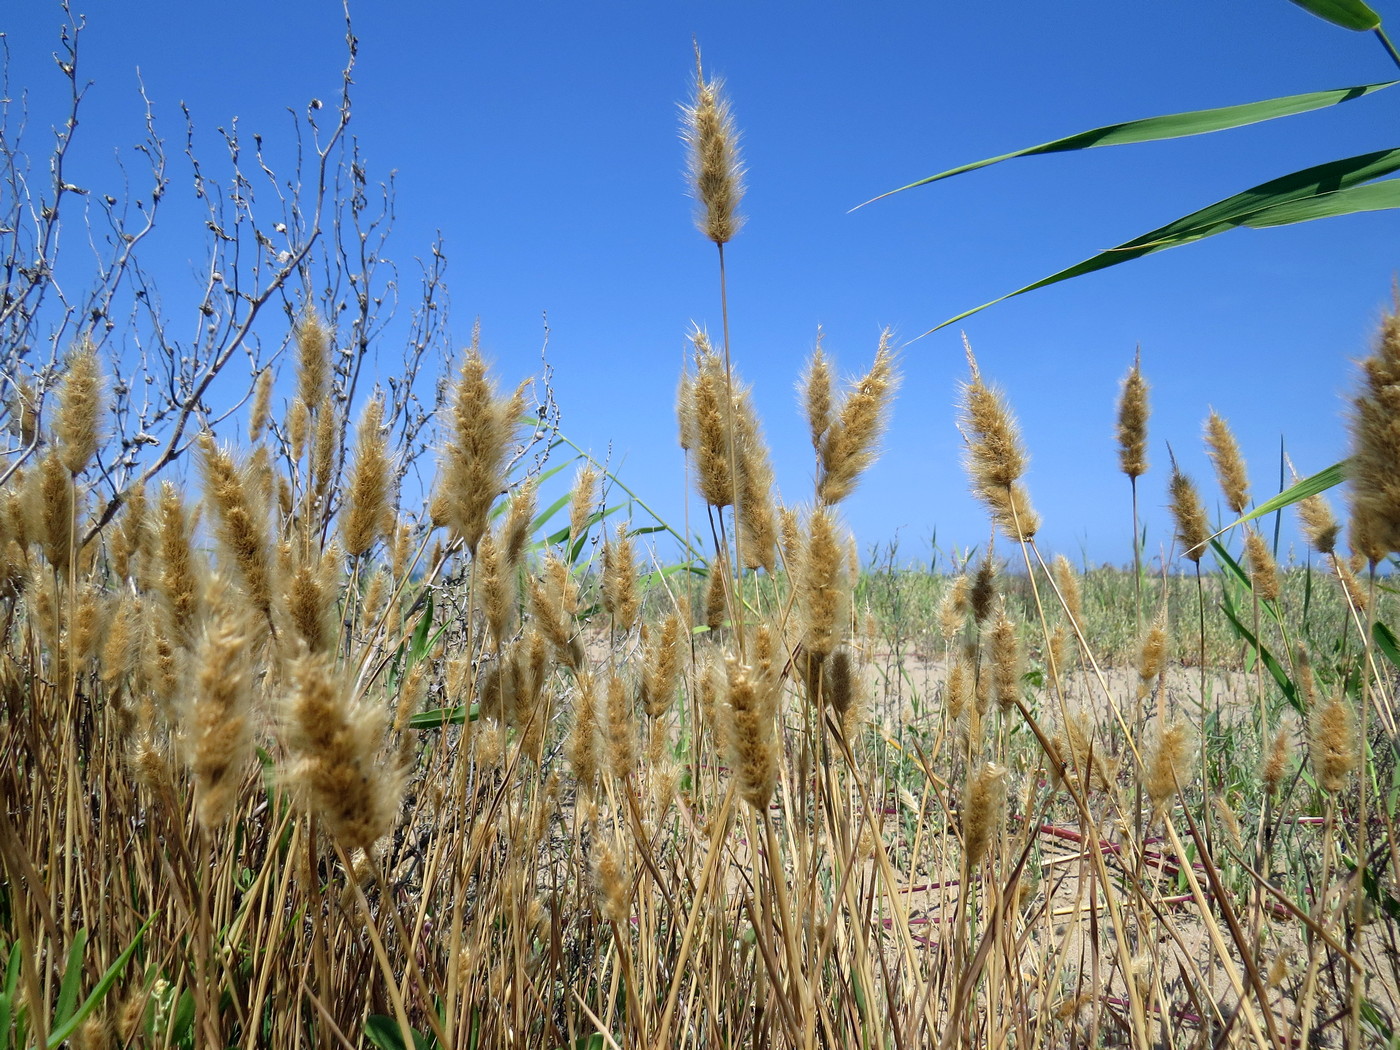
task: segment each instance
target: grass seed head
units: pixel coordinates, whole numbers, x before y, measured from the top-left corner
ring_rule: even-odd
[[[603,552],[603,575],[602,584],[604,609],[612,616],[614,628],[623,633],[629,632],[636,623],[640,605],[640,596],[637,589],[637,569],[634,549],[626,524],[620,524],[611,540],[605,544]]]
[[[1178,468],[1173,456],[1170,486],[1171,503],[1170,508],[1176,527],[1176,537],[1181,546],[1183,555],[1198,565],[1205,552],[1210,536],[1208,519],[1193,481]]]
[[[881,335],[874,363],[869,371],[846,393],[824,433],[820,445],[821,468],[817,492],[819,500],[826,505],[833,505],[848,497],[878,454],[878,444],[888,425],[892,401],[899,382],[895,367],[891,333],[887,328]],[[809,396],[808,412],[810,417],[814,407]]]
[[[823,335],[819,328],[814,351],[800,382],[802,399],[809,426],[810,438],[814,449],[819,455],[822,451],[825,436],[832,421],[833,404],[832,375],[830,365],[822,349]]]
[[[1236,515],[1243,514],[1249,503],[1249,486],[1245,463],[1233,434],[1224,418],[1212,409],[1205,426],[1207,452],[1214,465],[1226,504]]]
[[[83,342],[69,358],[65,377],[59,390],[58,407],[54,424],[55,434],[63,463],[73,475],[81,474],[95,457],[99,445],[101,417],[105,409],[102,378],[96,350],[90,343]]]
[[[1142,375],[1140,365],[1141,355],[1139,347],[1132,367],[1123,381],[1118,406],[1117,432],[1120,468],[1132,480],[1145,474],[1148,468],[1148,462],[1146,458],[1147,426],[1149,415],[1148,395],[1149,387]]]
[[[388,535],[394,524],[394,513],[391,494],[392,470],[387,448],[387,437],[383,423],[384,402],[380,396],[374,396],[366,406],[357,431],[355,455],[346,492],[346,505],[342,513],[341,532],[346,554],[352,558],[362,556],[377,542]]]
[[[1279,599],[1281,592],[1281,583],[1277,563],[1267,542],[1257,530],[1249,529],[1246,536],[1246,551],[1249,567],[1251,584],[1254,594],[1262,601],[1275,602]]]
[[[1357,767],[1359,757],[1355,714],[1344,696],[1334,697],[1312,712],[1309,728],[1309,738],[1312,767],[1319,786],[1326,792],[1335,793],[1343,787],[1349,774]]]
[[[1374,564],[1389,553],[1400,552],[1400,473],[1395,468],[1400,459],[1400,312],[1392,312],[1383,319],[1373,353],[1361,363],[1361,387],[1353,397],[1350,411],[1351,453],[1347,469],[1353,526],[1353,545]],[[1365,542],[1358,547],[1354,539],[1365,536]]]
[[[996,526],[1014,542],[1028,542],[1039,529],[1039,520],[1030,503],[1028,494],[1020,481],[1026,467],[1026,455],[1015,420],[1002,395],[984,383],[970,347],[964,340],[970,370],[970,379],[962,388],[960,425],[966,444],[966,463],[974,496],[986,505]]]
[[[1007,769],[992,762],[986,762],[970,775],[964,812],[964,845],[968,869],[972,870],[986,857],[1005,820],[1007,793]]]
[[[744,223],[738,209],[744,190],[743,183],[744,169],[739,150],[739,138],[728,99],[724,96],[722,82],[715,78],[705,79],[697,44],[695,93],[691,101],[682,106],[683,136],[688,148],[689,177],[697,204],[696,224],[703,234],[719,246],[728,243],[737,233]]]
[[[803,626],[802,647],[817,658],[825,658],[843,641],[849,624],[849,585],[843,547],[833,515],[825,507],[818,507],[809,515],[807,542],[801,561],[801,573],[798,583],[798,602]]]
[[[1154,814],[1159,815],[1172,803],[1179,786],[1185,785],[1191,777],[1194,748],[1189,730],[1181,722],[1174,722],[1160,728],[1148,751],[1144,781],[1144,787],[1153,807]]]

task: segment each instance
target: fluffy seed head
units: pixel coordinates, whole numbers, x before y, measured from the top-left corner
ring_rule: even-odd
[[[342,537],[346,554],[352,557],[361,556],[389,532],[393,525],[393,510],[391,496],[392,474],[383,425],[383,400],[376,395],[365,407],[357,433],[355,457],[351,470],[342,519]]]
[[[1341,527],[1335,518],[1327,501],[1321,494],[1316,494],[1298,502],[1298,513],[1305,537],[1310,546],[1320,554],[1327,555],[1334,553]]]
[[[1004,601],[1000,603],[990,632],[992,689],[996,700],[1003,712],[1010,711],[1021,694],[1021,679],[1025,657],[1024,649],[1014,624],[1007,615]]]
[[[682,443],[694,460],[696,484],[702,499],[710,506],[719,508],[731,505],[735,499],[730,423],[730,412],[726,407],[729,386],[723,361],[712,349],[705,333],[697,329],[691,336],[694,352],[694,371],[683,378],[679,397]]]
[[[1400,552],[1400,471],[1395,470],[1400,458],[1400,311],[1384,317],[1373,353],[1361,363],[1362,376],[1359,390],[1353,398],[1350,415],[1351,453],[1347,468],[1354,531],[1368,538],[1362,551],[1373,564],[1387,553]]]
[[[640,606],[640,599],[637,589],[637,570],[633,546],[626,524],[618,525],[613,539],[604,546],[603,559],[603,607],[612,617],[615,628],[622,632],[630,631],[635,624]]]
[[[970,346],[964,341],[971,375],[962,390],[960,423],[966,445],[966,467],[970,477],[973,494],[986,505],[995,524],[1014,542],[1028,542],[1038,530],[1039,519],[1030,504],[1028,494],[1019,480],[1025,471],[1026,456],[1016,423],[1002,395],[984,384]]]
[[[1139,347],[1132,367],[1123,381],[1118,407],[1117,435],[1118,439],[1120,470],[1134,480],[1147,472],[1148,464],[1146,457],[1147,425],[1149,415],[1148,394],[1149,387],[1142,375],[1140,367],[1141,352]]]
[[[741,532],[741,550],[746,568],[764,568],[771,574],[776,570],[777,560],[778,527],[774,500],[775,480],[767,445],[748,389],[738,388],[735,392],[733,403],[733,417],[736,434],[735,451],[739,488],[736,514]]]
[[[778,745],[776,731],[776,705],[780,684],[771,667],[746,667],[731,657],[727,661],[728,702],[726,708],[729,717],[726,738],[731,749],[741,796],[760,813],[766,811],[776,785],[778,769]]]
[[[999,834],[1005,815],[1007,792],[1007,769],[989,761],[982,765],[969,779],[966,805],[963,816],[965,853],[969,870],[975,868],[988,853],[995,837]]]
[[[102,378],[95,348],[89,343],[83,342],[69,359],[66,374],[59,391],[58,407],[54,428],[63,464],[75,475],[81,473],[93,459],[98,448],[103,401]]]
[[[831,512],[819,506],[808,518],[808,541],[801,560],[801,572],[798,582],[798,604],[803,624],[802,647],[817,658],[825,658],[843,641],[849,618],[849,584],[839,531]]]
[[[369,851],[376,841],[391,830],[399,807],[402,782],[396,768],[379,760],[386,713],[354,697],[350,688],[326,657],[314,654],[297,660],[292,668],[293,689],[286,714],[287,744],[295,757],[288,778],[304,804],[324,820],[329,831],[347,847]]]
[[[1335,793],[1344,786],[1347,776],[1357,767],[1359,756],[1355,716],[1350,704],[1340,694],[1313,711],[1309,727],[1309,739],[1313,771],[1319,785],[1324,791]]]
[[[1165,810],[1175,796],[1178,786],[1184,786],[1190,778],[1194,750],[1189,730],[1180,722],[1173,722],[1159,730],[1149,750],[1144,781],[1144,787],[1153,807],[1154,815]]]
[[[570,518],[569,551],[571,558],[576,547],[586,534],[596,506],[599,474],[591,463],[586,463],[577,471],[570,499]]]
[[[694,98],[682,107],[683,136],[688,148],[689,175],[697,205],[696,224],[702,233],[719,246],[725,244],[737,234],[744,222],[737,209],[742,198],[744,169],[738,147],[738,134],[729,104],[718,79],[705,80],[697,44],[696,51],[696,83]]]
[[[251,698],[252,679],[248,659],[250,633],[232,608],[223,604],[209,622],[199,650],[193,700],[188,722],[191,748],[191,767],[196,787],[198,819],[203,826],[209,829],[224,822],[232,811],[246,766],[252,755]]]
[[[1277,601],[1281,593],[1281,584],[1277,563],[1267,542],[1257,530],[1249,529],[1246,538],[1246,552],[1249,565],[1251,583],[1255,596],[1264,601]]]
[[[326,400],[329,392],[329,386],[331,342],[330,332],[317,311],[308,305],[294,330],[297,347],[298,383],[298,396],[302,404],[313,412],[318,411]]]
[[[270,367],[264,367],[257,374],[254,384],[254,392],[249,414],[249,439],[253,444],[261,441],[265,433],[269,421],[274,374]]]
[[[1207,452],[1214,465],[1226,504],[1237,515],[1243,513],[1249,502],[1249,488],[1246,468],[1236,440],[1226,421],[1212,409],[1205,426]]]
[[[887,329],[882,332],[874,363],[869,371],[845,395],[834,416],[830,415],[829,377],[827,381],[828,423],[820,443],[820,469],[817,490],[819,500],[828,506],[838,503],[854,491],[860,477],[872,464],[878,453],[878,443],[888,424],[891,403],[899,381],[891,348],[892,333]],[[808,412],[815,437],[814,395],[809,389]]]
[[[1171,503],[1170,507],[1176,526],[1176,536],[1184,555],[1190,560],[1198,564],[1205,552],[1210,536],[1208,520],[1196,488],[1191,479],[1181,471],[1173,458],[1170,486]]]
[[[1280,726],[1276,732],[1261,771],[1261,780],[1267,794],[1272,797],[1277,794],[1286,771],[1289,754],[1289,735],[1284,727]]]
[[[833,403],[832,376],[829,363],[822,350],[822,332],[818,329],[815,349],[800,383],[803,404],[808,421],[811,441],[815,452],[821,453],[825,436],[832,420]]]

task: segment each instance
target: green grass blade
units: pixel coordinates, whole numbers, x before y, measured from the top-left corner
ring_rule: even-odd
[[[1300,480],[1287,489],[1261,504],[1226,528],[1227,530],[1260,517],[1270,514],[1339,485],[1345,480],[1345,462],[1339,462],[1309,477]]]
[[[1318,17],[1338,26],[1357,31],[1368,31],[1378,28],[1382,22],[1379,14],[1361,0],[1291,0],[1289,1]]]
[[[887,192],[861,204],[857,208],[901,192],[1019,157],[1187,137],[1240,127],[1337,105],[1394,86],[1396,80],[1299,94],[1242,104],[1145,118],[1102,126],[1001,155],[961,165]]]
[[[66,968],[61,982],[53,1020],[54,1025],[61,1025],[72,1016],[77,1000],[77,995],[82,975],[82,956],[88,940],[88,932],[86,928],[80,928],[75,935],[69,951]]]
[[[1241,224],[1253,228],[1266,228],[1362,212],[1400,208],[1400,179],[1391,179],[1324,193],[1301,200],[1268,207],[1244,217]]]
[[[1390,662],[1400,669],[1400,642],[1394,633],[1385,623],[1378,621],[1373,624],[1372,636],[1376,645]]]
[[[1400,171],[1400,149],[1390,149],[1324,163],[1268,181],[1182,217],[1170,223],[1017,290],[956,315],[925,332],[925,336],[1012,297],[1249,224],[1250,217],[1258,216],[1267,220],[1272,209],[1331,196],[1331,206],[1319,201],[1318,208],[1299,218],[1268,223],[1281,226],[1288,221],[1304,221],[1357,210],[1340,191]]]
[[[158,912],[150,916],[138,931],[130,944],[105,972],[92,991],[74,1014],[50,1033],[47,1047],[51,1050],[56,1050],[86,1019],[100,1004],[126,967],[145,933],[156,919]]]

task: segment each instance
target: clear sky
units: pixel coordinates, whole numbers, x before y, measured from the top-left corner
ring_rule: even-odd
[[[458,342],[479,316],[486,348],[509,383],[536,369],[545,313],[564,430],[678,523],[684,494],[672,400],[691,322],[720,330],[714,248],[692,227],[676,111],[693,78],[692,34],[729,88],[749,168],[746,228],[727,250],[734,355],[764,418],[784,499],[798,503],[811,492],[811,454],[793,390],[819,325],[843,373],[867,367],[883,325],[906,342],[950,316],[1254,184],[1326,160],[1391,146],[1399,89],[1321,112],[1195,139],[1020,160],[849,211],[864,199],[948,167],[1110,122],[1397,77],[1375,38],[1329,26],[1283,0],[965,4],[810,2],[459,3],[402,0],[351,5],[361,48],[352,125],[375,180],[397,171],[397,224],[389,250],[408,275],[439,229],[445,238]],[[1131,559],[1127,479],[1117,472],[1113,425],[1117,387],[1139,343],[1152,388],[1151,470],[1142,483],[1151,552],[1168,543],[1166,441],[1217,505],[1199,434],[1211,405],[1234,425],[1261,499],[1277,487],[1280,440],[1305,474],[1344,455],[1344,397],[1391,291],[1399,219],[1384,212],[1272,230],[1238,231],[1017,298],[962,323],[986,374],[1009,393],[1033,459],[1027,480],[1048,550],[1120,564]],[[102,159],[140,139],[139,68],[172,154],[172,193],[188,197],[179,102],[188,102],[202,135],[233,117],[271,141],[289,132],[286,108],[335,97],[345,49],[339,0],[249,0],[229,6],[184,0],[90,0],[82,61],[93,86],[79,157],[101,182]],[[845,509],[864,548],[898,538],[904,558],[983,543],[987,519],[966,494],[953,401],[965,370],[957,326],[910,344],[886,453]],[[54,122],[56,3],[7,3],[0,17],[12,53],[11,90],[30,89],[33,124]],[[163,295],[176,315],[202,248],[198,228],[167,236]],[[392,368],[398,348],[383,346],[380,366]]]

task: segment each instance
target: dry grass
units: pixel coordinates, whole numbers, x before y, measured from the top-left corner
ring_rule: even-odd
[[[945,576],[861,570],[838,507],[874,459],[898,379],[888,337],[843,397],[820,350],[803,381],[818,478],[806,507],[774,507],[763,435],[735,366],[697,333],[696,369],[682,384],[682,437],[711,532],[704,577],[646,572],[634,531],[605,528],[594,468],[581,472],[555,547],[542,540],[535,479],[516,474],[527,388],[503,395],[473,341],[458,366],[436,482],[420,513],[399,505],[376,397],[366,400],[358,430],[333,376],[334,334],[309,312],[297,321],[296,395],[279,410],[260,379],[243,449],[201,437],[202,503],[173,485],[124,493],[122,513],[94,522],[105,407],[97,358],[81,347],[51,423],[0,490],[0,698],[0,1037],[10,1045],[138,1046],[797,1047],[1357,1046],[1390,1038],[1400,1007],[1396,733],[1380,574],[1319,543],[1320,569],[1277,570],[1257,535],[1217,574],[1197,575],[1202,531],[1185,481],[1176,481],[1191,574],[1077,573],[1039,551],[1012,409],[972,366],[963,402],[973,486],[1002,537],[994,554]],[[723,250],[739,227],[732,117],[717,87],[700,77],[690,125],[706,235]],[[1135,365],[1124,437],[1132,502],[1144,477],[1145,387]],[[1353,500],[1366,555],[1383,549],[1394,529],[1384,495]],[[1392,408],[1365,390],[1357,401],[1357,440],[1388,440]],[[1212,415],[1211,446],[1226,467],[1239,451]],[[1246,505],[1236,467],[1226,485]]]

